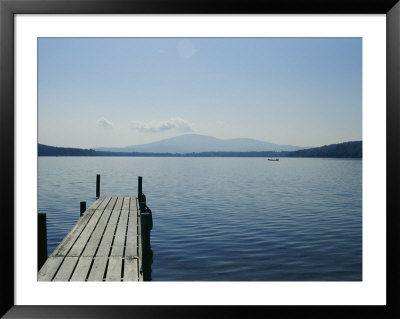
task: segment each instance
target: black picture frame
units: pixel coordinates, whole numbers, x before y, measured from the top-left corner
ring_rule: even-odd
[[[398,294],[399,280],[399,251],[395,243],[400,243],[398,214],[399,206],[397,199],[397,183],[399,176],[397,165],[400,161],[399,151],[400,125],[400,63],[400,3],[396,0],[291,0],[223,2],[224,1],[139,0],[0,0],[1,42],[0,60],[1,64],[0,90],[0,147],[1,151],[0,180],[2,185],[1,200],[1,264],[1,302],[0,314],[6,318],[121,318],[184,317],[191,318],[215,316],[222,317],[234,316],[291,317],[318,317],[329,315],[339,318],[355,317],[362,314],[376,318],[389,318],[400,317],[398,303],[400,299]],[[14,14],[44,14],[56,14],[148,14],[286,14],[385,14],[387,22],[387,95],[386,117],[387,125],[386,153],[387,193],[386,201],[387,233],[387,306],[220,306],[26,306],[14,305],[14,198],[15,177],[14,120]]]

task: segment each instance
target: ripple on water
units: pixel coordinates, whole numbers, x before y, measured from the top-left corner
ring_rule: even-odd
[[[65,157],[49,158],[39,157],[38,211],[48,213],[48,226],[49,254],[53,251],[79,218],[79,201],[87,201],[88,205],[94,201],[95,175],[101,173],[101,193],[109,195],[123,195],[136,194],[137,176],[143,176],[143,188],[149,206],[152,210],[154,223],[151,238],[154,260],[152,267],[152,279],[161,281],[362,281],[362,216],[361,175],[362,161],[347,160],[299,159],[285,159],[272,166],[263,159],[239,158],[83,158]]]

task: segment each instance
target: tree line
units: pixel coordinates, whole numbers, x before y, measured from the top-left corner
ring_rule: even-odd
[[[336,144],[326,145],[319,147],[306,149],[295,151],[265,151],[243,152],[209,152],[187,153],[164,153],[136,152],[116,152],[96,151],[92,149],[69,148],[49,146],[48,145],[38,144],[38,156],[109,156],[154,157],[308,157],[331,158],[362,158],[362,141],[352,141]]]

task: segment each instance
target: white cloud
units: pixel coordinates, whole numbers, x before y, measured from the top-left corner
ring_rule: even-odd
[[[113,123],[111,122],[107,119],[103,117],[99,119],[98,122],[99,127],[106,129],[110,129],[113,128]]]
[[[217,120],[216,123],[218,125],[225,125],[226,123],[225,122],[221,120]]]
[[[170,130],[187,131],[192,131],[193,124],[188,121],[178,117],[163,121],[156,121],[144,122],[132,121],[131,126],[132,128],[142,132],[157,132]]]

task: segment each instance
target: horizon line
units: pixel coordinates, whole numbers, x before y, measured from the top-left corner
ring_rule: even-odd
[[[313,148],[325,146],[330,145],[339,144],[349,142],[353,142],[362,141],[362,139],[358,140],[350,140],[338,142],[327,144],[326,143],[318,146],[300,146],[293,144],[279,144],[268,141],[261,140],[253,138],[246,137],[226,138],[220,138],[209,135],[200,134],[192,133],[186,133],[188,134],[183,134],[151,142],[140,144],[129,145],[121,146],[102,146],[88,147],[66,146],[56,146],[48,144],[37,142],[39,144],[56,147],[70,148],[91,149],[96,150],[94,149],[109,148],[120,148],[133,147],[145,145],[175,138],[187,135],[193,135],[209,137],[214,138],[218,140],[225,140],[223,141],[242,139],[247,139],[265,143],[268,143],[279,146],[291,146],[303,148]]]

